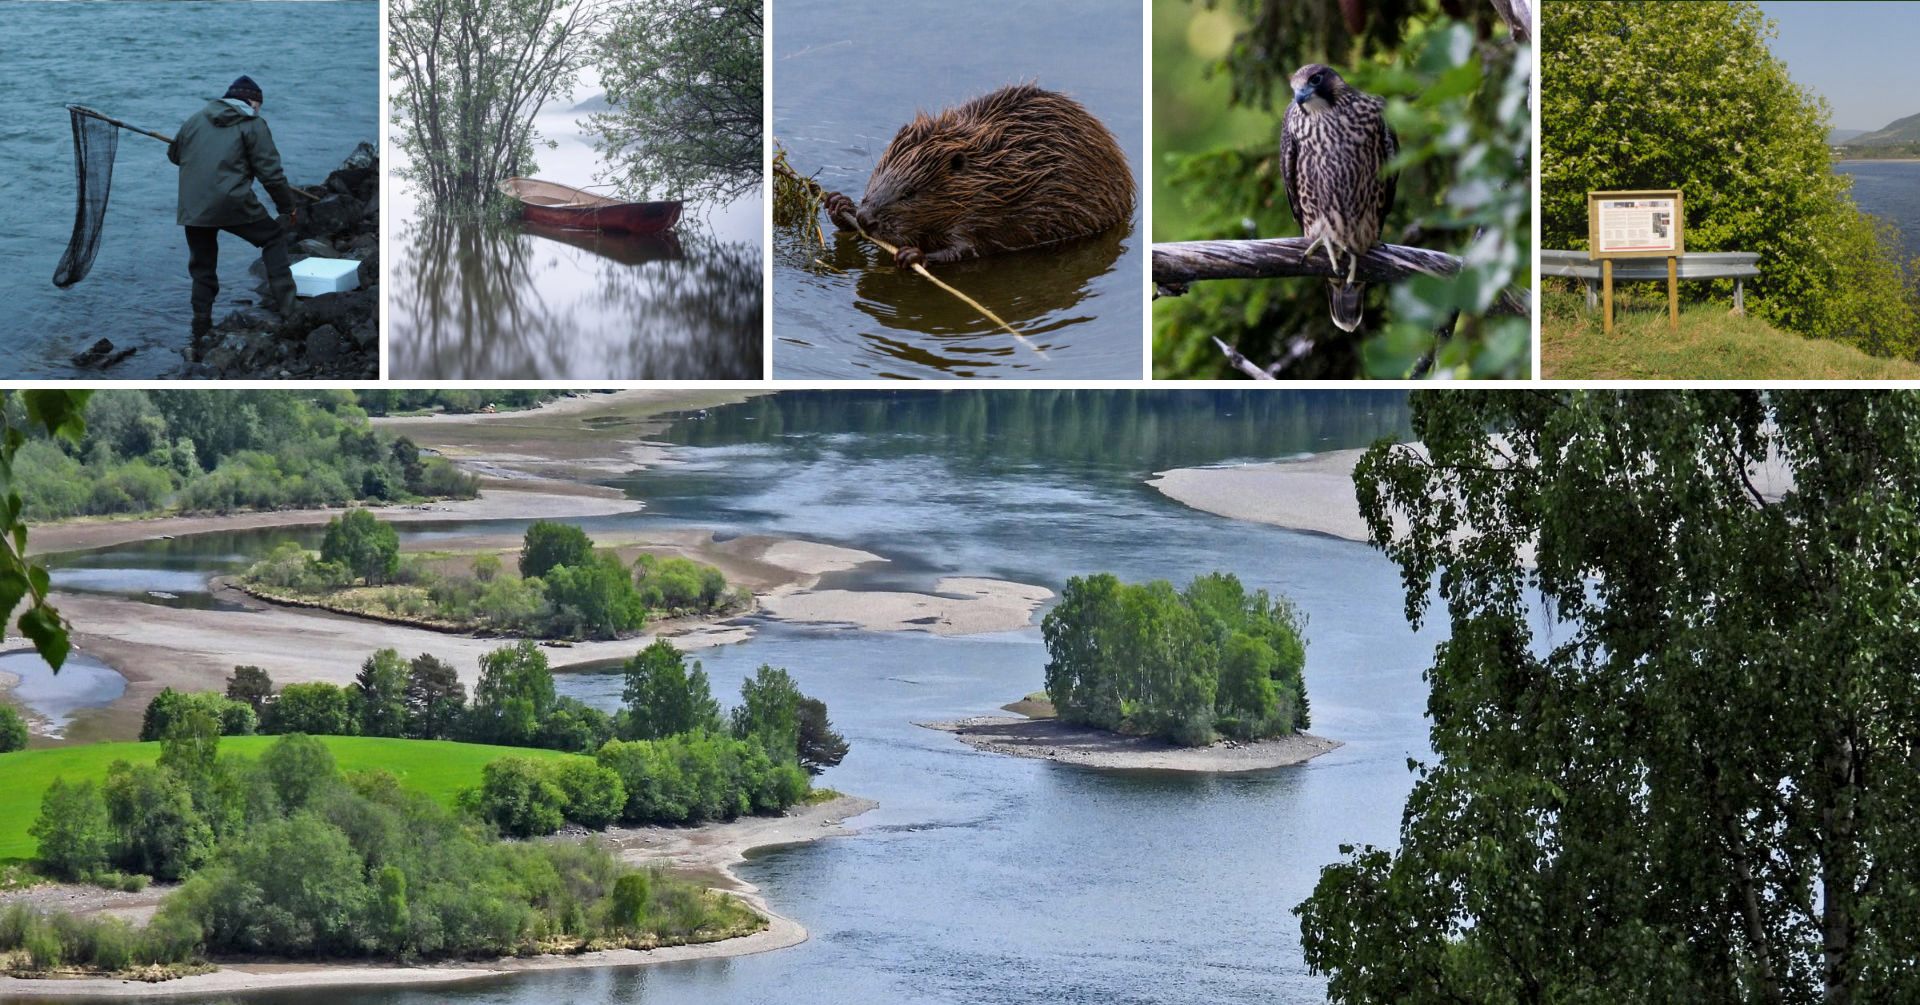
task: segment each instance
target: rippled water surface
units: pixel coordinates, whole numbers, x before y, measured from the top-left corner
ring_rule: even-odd
[[[1900,232],[1904,260],[1920,255],[1920,161],[1855,160],[1836,162],[1834,169],[1853,178],[1853,197],[1862,209],[1894,225]]]
[[[65,104],[80,104],[165,135],[245,73],[264,89],[264,109],[292,184],[317,185],[363,141],[379,142],[379,5],[371,0],[236,3],[187,1],[42,3],[10,1],[0,5],[0,92],[8,109],[0,125],[0,299],[0,377],[99,378],[70,364],[71,355],[103,336],[139,352],[107,373],[121,379],[164,377],[182,365],[191,314],[185,238],[176,220],[178,174],[160,141],[122,130],[98,258],[87,278],[65,291],[50,281],[72,229],[75,193],[73,141]],[[259,253],[237,237],[220,240],[221,295],[215,317],[256,296],[248,269]]]
[[[890,561],[832,580],[845,588],[929,589],[943,575],[989,575],[1060,588],[1067,576],[1106,569],[1130,579],[1187,577],[1221,568],[1295,599],[1309,616],[1309,681],[1315,730],[1347,745],[1304,766],[1244,775],[1206,777],[1094,771],[978,752],[914,722],[984,714],[1041,686],[1044,651],[1036,628],[964,639],[758,622],[753,640],[699,653],[717,693],[729,699],[760,663],[786,667],[830,708],[853,751],[822,783],[879,801],[880,808],[853,821],[855,836],[761,854],[741,871],[782,911],[809,928],[806,944],[764,955],[634,970],[555,972],[432,990],[334,990],[246,998],[290,1005],[603,1002],[673,1005],[831,1003],[1264,1003],[1320,1001],[1324,984],[1305,970],[1292,913],[1344,841],[1392,845],[1410,778],[1405,759],[1427,756],[1422,673],[1439,635],[1405,627],[1397,570],[1364,545],[1221,519],[1172,503],[1141,483],[1156,469],[1360,446],[1407,429],[1403,400],[1384,394],[961,392],[939,395],[820,391],[764,397],[677,422],[666,434],[680,460],[618,483],[649,503],[646,512],[580,521],[588,530],[691,525],[731,533],[777,533],[868,549]],[[109,576],[102,589],[141,590],[185,570],[221,573],[303,531],[211,535],[56,558],[57,577]],[[560,690],[604,709],[618,704],[622,681],[612,673],[563,673]],[[519,524],[402,525],[416,540]]]
[[[998,0],[949,5],[783,0],[776,5],[772,55],[774,130],[795,168],[857,201],[881,152],[916,111],[934,112],[1009,84],[1031,81],[1079,100],[1115,134],[1139,181],[1142,164],[1141,29],[1139,5],[1111,0],[1067,0],[1037,4]],[[935,272],[1025,333],[1040,352],[1024,346],[956,299],[911,273],[902,273],[867,243],[826,228],[827,248],[784,227],[774,235],[774,373],[782,378],[993,377],[1133,379],[1140,377],[1144,255],[1137,214],[1128,228],[1062,246],[934,267]]]

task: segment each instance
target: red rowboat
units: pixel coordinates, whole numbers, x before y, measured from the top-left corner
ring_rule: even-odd
[[[549,181],[516,177],[500,182],[500,191],[521,203],[523,219],[529,222],[570,229],[612,231],[640,234],[661,232],[673,228],[681,215],[682,203],[678,201],[648,202],[624,202]]]

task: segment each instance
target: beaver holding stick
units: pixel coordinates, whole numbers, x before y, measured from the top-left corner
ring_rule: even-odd
[[[859,204],[839,192],[827,194],[826,210],[841,230],[860,229],[898,247],[895,264],[904,269],[921,262],[940,263],[1029,248],[1100,233],[1131,219],[1136,189],[1127,161],[1113,135],[1077,101],[1031,84],[1006,87],[930,117],[922,113],[901,129],[879,159]]]

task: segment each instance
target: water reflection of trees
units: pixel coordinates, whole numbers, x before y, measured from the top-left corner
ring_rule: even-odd
[[[1041,369],[1047,364],[973,309],[911,273],[896,269],[875,248],[851,235],[837,234],[822,261],[854,275],[854,306],[881,326],[881,330],[861,333],[870,366],[882,369],[899,362],[956,376],[969,376],[1000,368]],[[1045,352],[1070,347],[1079,335],[1108,332],[1116,327],[1138,330],[1138,300],[1112,302],[1113,310],[1128,312],[1130,324],[1087,326],[1100,319],[1086,302],[1102,278],[1116,271],[1133,236],[1129,228],[1116,228],[1104,234],[1059,246],[946,265],[939,270],[942,278],[994,310]],[[814,270],[818,246],[781,245],[781,254],[795,267]],[[1137,353],[1137,339],[1128,346]]]
[[[778,439],[802,450],[808,434],[864,433],[861,450],[879,455],[935,452],[997,467],[1119,466],[1138,476],[1166,468],[1247,458],[1274,458],[1408,435],[1410,419],[1404,391],[1344,390],[1280,393],[1258,390],[1105,390],[1037,389],[1017,393],[965,387],[944,393],[887,391],[800,391],[760,397],[712,411],[706,420],[676,423],[668,435],[673,441],[707,445]],[[821,439],[820,450],[841,450],[838,440]]]
[[[555,235],[514,226],[494,227],[463,219],[430,217],[407,224],[401,237],[409,248],[396,281],[390,369],[396,377],[436,379],[746,379],[762,376],[762,297],[758,248],[747,242],[724,243],[697,231],[676,239],[622,240],[606,235]]]

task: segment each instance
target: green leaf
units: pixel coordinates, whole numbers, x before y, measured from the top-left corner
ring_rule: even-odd
[[[19,618],[19,626],[23,634],[31,640],[42,659],[57,673],[62,667],[70,651],[70,642],[67,629],[59,615],[50,607],[42,605],[31,608]]]

